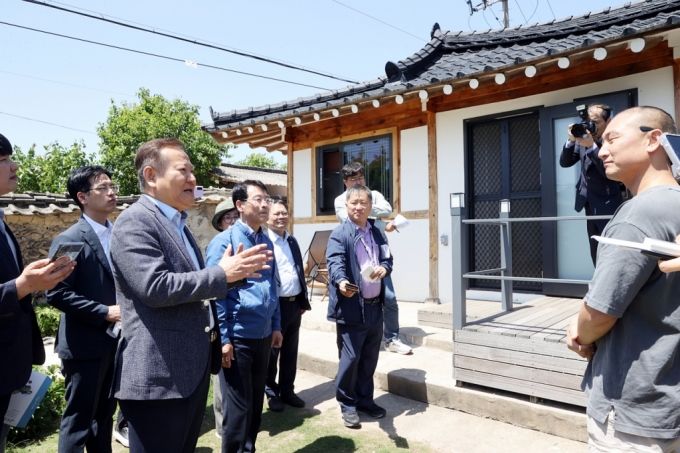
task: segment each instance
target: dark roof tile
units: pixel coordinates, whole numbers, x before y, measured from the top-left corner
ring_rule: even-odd
[[[398,62],[388,62],[385,66],[386,76],[343,88],[291,101],[224,113],[212,112],[213,123],[202,126],[209,132],[224,130],[246,122],[250,124],[267,120],[350,103],[363,99],[382,96],[387,93],[421,87],[455,78],[474,77],[484,72],[499,70],[550,56],[564,54],[581,48],[602,45],[620,38],[680,25],[680,0],[641,0],[591,13],[540,23],[503,29],[466,32],[443,32],[435,25],[431,34],[432,39],[416,53]]]

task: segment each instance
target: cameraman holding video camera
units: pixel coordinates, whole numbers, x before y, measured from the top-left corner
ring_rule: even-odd
[[[581,161],[581,173],[576,186],[575,212],[581,212],[585,206],[586,216],[597,215],[612,215],[623,201],[620,183],[607,178],[602,160],[597,156],[602,143],[601,136],[607,126],[611,121],[611,108],[603,103],[576,107],[583,122],[576,124],[572,124],[568,126],[569,138],[562,151],[559,162],[561,167],[568,168]],[[609,220],[587,220],[587,229],[590,245],[591,256],[594,266],[596,261],[597,243],[591,236],[595,235],[601,235]]]

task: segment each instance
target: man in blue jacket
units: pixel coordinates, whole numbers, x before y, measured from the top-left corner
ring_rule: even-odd
[[[361,185],[355,185],[346,191],[347,220],[333,230],[329,239],[326,255],[330,281],[329,290],[329,303],[327,319],[337,324],[337,340],[340,358],[339,368],[336,379],[336,398],[340,404],[345,427],[356,428],[360,426],[360,420],[357,412],[362,412],[372,418],[383,418],[387,412],[375,403],[373,397],[374,386],[373,377],[377,364],[382,336],[383,316],[382,308],[385,295],[384,277],[391,274],[393,261],[388,245],[380,232],[368,218],[372,208],[372,195],[370,189]]]
[[[240,287],[229,289],[225,297],[216,301],[222,344],[222,370],[227,386],[223,397],[226,401],[226,410],[223,422],[222,453],[254,452],[257,434],[260,426],[266,379],[271,347],[280,348],[282,343],[280,312],[276,281],[276,267],[273,261],[271,269],[260,271],[261,277],[245,279]],[[207,266],[217,263],[230,243],[235,251],[241,248],[248,249],[260,244],[266,244],[266,249],[273,252],[273,245],[260,226],[267,221],[271,202],[263,182],[247,180],[233,187],[232,198],[241,218],[232,227],[216,236],[207,247]]]

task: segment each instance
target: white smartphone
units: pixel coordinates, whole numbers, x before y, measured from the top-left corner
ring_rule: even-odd
[[[674,134],[663,133],[660,137],[660,141],[666,152],[671,162],[673,175],[676,179],[680,177],[680,135]]]
[[[204,191],[203,186],[196,186],[194,190],[194,194],[195,198],[199,198],[204,196]]]

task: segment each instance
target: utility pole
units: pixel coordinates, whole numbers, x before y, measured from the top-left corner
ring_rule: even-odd
[[[508,0],[482,0],[482,2],[476,6],[473,7],[472,0],[465,0],[470,9],[470,17],[476,12],[484,11],[485,9],[490,8],[493,4],[500,3],[502,4],[503,18],[503,24],[504,28],[510,28],[510,21],[508,7]]]

